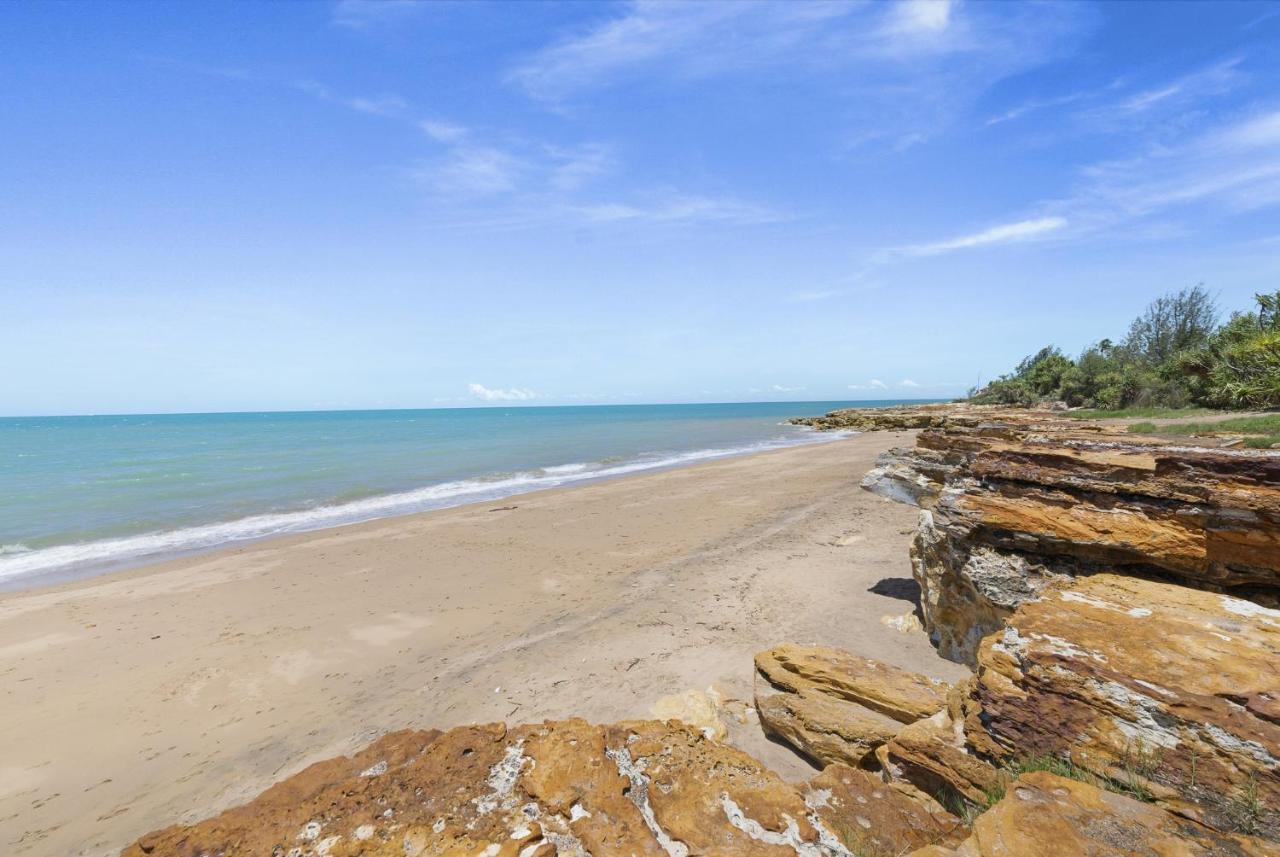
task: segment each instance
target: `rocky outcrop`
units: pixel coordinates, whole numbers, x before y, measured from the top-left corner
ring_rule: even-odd
[[[553,855],[643,855],[681,857],[698,854],[828,857],[875,853],[896,854],[933,842],[956,842],[965,835],[955,818],[923,808],[855,770],[835,765],[808,785],[792,786],[743,753],[673,722],[641,721],[601,727],[571,720],[508,728],[501,724],[457,728],[445,733],[409,731],[390,734],[354,756],[322,762],[269,789],[252,802],[191,826],[175,826],[144,836],[124,851],[125,857],[193,855],[294,855],[300,857],[483,855],[490,857],[549,857]]]
[[[924,508],[912,552],[914,575],[921,588],[923,622],[944,656],[972,665],[979,639],[1000,628],[1011,612],[1058,581],[1104,571],[1168,580],[1211,591],[1226,592],[1269,606],[1280,606],[1280,456],[1268,451],[1191,448],[1117,433],[1103,426],[1010,413],[969,425],[963,412],[945,428],[919,432],[916,450],[893,450],[863,479],[866,489]]]
[[[931,507],[946,481],[954,476],[962,465],[966,463],[966,455],[947,451],[918,448],[893,448],[879,455],[875,467],[866,474],[860,484],[863,489],[895,501],[924,508]]]
[[[1253,837],[1219,833],[1146,803],[1042,771],[1022,775],[1008,787],[1007,796],[975,820],[971,837],[954,849],[935,844],[913,852],[909,857],[1063,857],[1068,854],[1092,857],[1130,857],[1134,855],[1178,855],[1182,857],[1259,857],[1278,854],[1277,847]]]
[[[792,424],[808,426],[821,430],[886,431],[941,427],[956,425],[974,425],[985,419],[1007,412],[1006,408],[951,403],[947,404],[906,405],[877,408],[858,408],[840,409],[819,417],[799,417],[789,420]]]
[[[1022,605],[1009,619],[1006,628],[982,641],[977,672],[962,703],[966,741],[971,749],[994,761],[1046,755],[1068,758],[1077,766],[1146,794],[1167,808],[1222,830],[1256,828],[1267,837],[1280,838],[1280,638],[1280,613],[1244,600],[1166,583],[1099,573]]]
[[[949,685],[892,666],[827,647],[801,647],[788,644],[757,654],[755,704],[761,724],[766,733],[795,747],[805,755],[821,764],[838,763],[857,765],[898,733],[902,726],[928,716],[945,706]]]

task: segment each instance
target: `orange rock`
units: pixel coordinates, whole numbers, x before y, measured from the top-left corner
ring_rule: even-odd
[[[972,835],[954,850],[937,844],[914,852],[909,857],[1130,857],[1137,854],[1158,857],[1259,857],[1280,853],[1275,845],[1251,837],[1218,833],[1146,803],[1044,772],[1025,774],[1011,785],[1005,797],[975,821]]]
[[[905,792],[923,801],[942,800],[952,807],[962,802],[979,806],[984,805],[988,794],[998,786],[1001,776],[993,766],[972,754],[966,746],[962,722],[952,720],[948,712],[944,711],[929,718],[902,728],[897,735],[876,750],[876,757],[885,778]]]
[[[1099,573],[1023,605],[1010,618],[1006,629],[985,639],[978,653],[978,672],[963,703],[968,745],[990,758],[1009,759],[1034,755],[1067,755],[1079,767],[1153,793],[1159,803],[1225,831],[1254,825],[1265,837],[1280,837],[1280,613],[1247,601],[1170,584]]]
[[[390,734],[354,756],[322,762],[269,789],[250,803],[190,826],[174,826],[145,836],[124,850],[124,856],[194,857],[203,854],[314,857],[392,857],[597,855],[793,857],[798,853],[820,857],[850,857],[854,839],[844,840],[841,833],[860,836],[869,813],[902,813],[900,823],[877,834],[895,854],[920,844],[920,836],[949,835],[956,822],[888,797],[881,806],[866,806],[867,784],[832,773],[819,778],[812,787],[790,785],[745,754],[674,722],[640,721],[601,727],[570,720],[507,728],[501,724],[457,728],[448,732],[403,732]]]
[[[902,723],[909,723],[931,715],[944,707],[950,685],[876,661],[860,657],[837,649],[819,646],[803,647],[792,644],[784,644],[756,655],[755,664],[758,672],[774,687],[794,693],[809,692],[855,703]]]
[[[905,796],[873,775],[842,764],[832,764],[810,782],[810,801],[833,813],[832,824],[843,842],[855,854],[900,854],[905,850],[933,844],[959,844],[970,832],[959,819],[947,813],[931,810],[920,802]]]
[[[762,726],[768,734],[792,745],[811,759],[823,764],[840,762],[851,765],[858,765],[865,756],[893,737],[902,726],[899,722],[860,705],[810,690],[797,693],[757,693],[755,700],[756,709]]]

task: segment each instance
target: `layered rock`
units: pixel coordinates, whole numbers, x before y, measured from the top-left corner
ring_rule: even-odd
[[[912,723],[943,708],[949,685],[886,664],[827,647],[802,647],[788,644],[757,654],[755,703],[762,727],[769,734],[792,745],[808,757],[823,764],[833,763],[860,764],[867,756],[896,735],[904,723]]]
[[[1070,855],[1093,857],[1129,857],[1133,855],[1178,855],[1182,857],[1259,857],[1278,854],[1276,846],[1253,837],[1221,833],[1137,800],[1045,772],[1023,774],[1011,784],[1005,797],[975,820],[971,837],[954,849],[940,844],[914,851],[909,857],[1064,857]]]
[[[977,671],[961,702],[966,742],[973,751],[995,761],[1047,755],[1067,757],[1077,766],[1149,795],[1159,804],[1221,830],[1257,828],[1265,837],[1280,837],[1280,612],[1240,599],[1167,583],[1099,573],[1019,606],[1003,630],[984,639],[979,649]]]
[[[877,456],[876,466],[863,477],[860,484],[863,489],[895,501],[924,508],[931,507],[946,481],[954,476],[968,460],[962,453],[918,448],[893,448]]]
[[[1175,581],[1206,590],[1228,592],[1271,607],[1280,604],[1280,456],[1264,451],[1196,449],[1106,433],[1102,428],[1067,421],[1009,420],[920,432],[914,453],[893,452],[882,467],[868,474],[866,488],[924,508],[912,552],[913,573],[921,587],[924,624],[945,657],[973,664],[979,639],[995,631],[1020,604],[1040,596],[1050,584],[1101,570]]]
[[[962,403],[908,405],[873,408],[852,408],[835,410],[823,416],[793,418],[790,422],[797,425],[805,425],[820,430],[887,431],[943,427],[957,425],[975,425],[984,420],[1009,412],[1009,409],[997,406],[970,405]]]
[[[894,737],[875,750],[875,757],[882,779],[901,791],[930,806],[955,807],[965,805],[982,806],[990,793],[997,789],[1002,779],[1002,772],[969,749],[964,732],[964,722],[945,709],[931,717],[903,727]]]
[[[457,728],[445,733],[409,731],[390,734],[354,756],[322,762],[267,790],[252,802],[191,826],[174,826],[145,836],[124,850],[125,857],[193,855],[293,855],[299,857],[482,855],[489,857],[549,857],[553,855],[645,855],[679,857],[696,854],[831,857],[871,853],[896,854],[934,841],[955,842],[964,836],[955,819],[923,808],[849,768],[833,767],[809,785],[791,786],[747,755],[673,722],[641,721],[601,727],[571,720],[508,728],[501,724]]]

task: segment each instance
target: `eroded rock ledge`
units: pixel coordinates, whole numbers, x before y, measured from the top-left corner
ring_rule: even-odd
[[[944,656],[974,665],[980,639],[998,629],[1017,606],[1039,597],[1051,585],[1105,570],[1233,595],[1271,608],[1280,604],[1280,455],[1267,451],[1187,447],[1128,435],[1108,428],[1034,414],[1004,413],[996,419],[970,424],[967,418],[918,433],[916,448],[890,450],[862,482],[866,489],[923,508],[912,554],[914,575],[921,587],[923,622]]]

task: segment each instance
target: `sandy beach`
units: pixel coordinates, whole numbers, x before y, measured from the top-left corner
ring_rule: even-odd
[[[0,651],[4,720],[0,736],[0,852],[18,855],[109,854],[151,828],[202,817],[243,800],[311,762],[349,751],[387,730],[501,720],[516,722],[575,715],[599,721],[646,716],[660,696],[714,686],[727,698],[750,701],[753,653],[777,642],[826,643],[940,678],[956,679],[967,671],[936,656],[922,632],[896,632],[879,620],[910,611],[913,587],[907,553],[916,511],[859,490],[858,482],[880,450],[910,442],[909,433],[877,434],[266,541],[69,584],[0,597]],[[731,739],[790,777],[807,775],[806,765],[749,724],[731,730]]]

